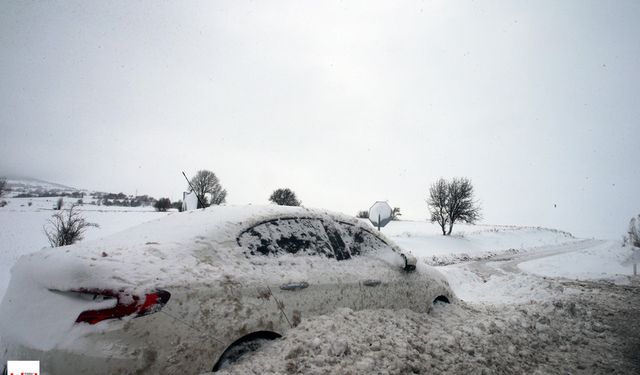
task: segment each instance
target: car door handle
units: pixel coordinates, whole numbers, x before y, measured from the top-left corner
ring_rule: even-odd
[[[281,290],[299,290],[307,288],[310,285],[306,282],[293,282],[295,283],[290,283],[282,284],[280,287]]]
[[[368,279],[363,281],[363,285],[373,287],[380,285],[382,282],[381,280],[373,279]]]

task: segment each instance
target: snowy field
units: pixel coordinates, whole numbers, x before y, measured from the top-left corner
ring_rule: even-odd
[[[408,250],[432,265],[443,265],[465,261],[490,257],[506,253],[516,253],[535,250],[540,247],[563,244],[577,240],[569,233],[549,228],[533,227],[522,227],[499,225],[471,225],[459,224],[455,226],[451,236],[442,236],[438,226],[424,221],[393,221],[382,229],[382,233],[391,238],[404,249]]]
[[[604,241],[595,246],[582,249],[575,252],[556,255],[520,263],[519,268],[526,272],[542,276],[553,277],[562,277],[581,280],[588,280],[607,279],[617,283],[628,283],[628,276],[632,275],[632,257],[633,253],[630,247],[622,248],[619,243],[612,241]]]
[[[436,306],[428,316],[409,311],[341,309],[329,315],[305,319],[281,339],[267,344],[262,349],[224,371],[235,374],[302,373],[338,373],[342,374],[381,373],[533,373],[624,373],[629,371],[625,351],[630,341],[619,339],[625,331],[618,318],[620,314],[634,313],[640,306],[632,263],[633,251],[614,241],[576,239],[567,232],[544,228],[482,225],[456,225],[452,236],[442,237],[437,226],[425,221],[397,221],[390,224],[381,231],[401,246],[415,254],[420,261],[433,265],[445,275],[461,302],[454,305]],[[9,203],[0,210],[0,297],[4,294],[9,278],[9,270],[19,256],[49,246],[42,228],[54,212],[52,208],[57,198],[4,198]],[[87,219],[100,225],[100,229],[88,228],[85,239],[97,239],[172,213],[158,213],[149,207],[139,208],[86,205],[79,208]],[[636,327],[629,331],[638,337]]]
[[[33,252],[49,246],[43,227],[54,213],[53,207],[58,198],[3,198],[8,204],[0,209],[0,271],[0,300],[4,294],[10,278],[10,268],[21,255]],[[90,222],[97,223],[100,227],[87,229],[84,236],[86,240],[96,239],[110,235],[144,222],[157,219],[168,214],[157,212],[151,207],[135,207],[99,206],[86,204],[78,207],[86,219]],[[74,202],[74,198],[67,201]],[[31,207],[27,204],[31,202]]]

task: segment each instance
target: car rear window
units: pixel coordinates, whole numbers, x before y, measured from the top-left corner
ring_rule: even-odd
[[[285,253],[315,255],[333,258],[334,254],[330,245],[330,241],[321,221],[317,219],[292,218],[290,219],[278,219],[262,223],[251,228],[243,232],[238,238],[238,244],[245,249],[245,254],[250,255],[279,255]]]

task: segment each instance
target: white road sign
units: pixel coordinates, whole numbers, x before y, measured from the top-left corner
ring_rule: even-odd
[[[369,219],[372,224],[378,227],[379,229],[389,223],[392,219],[392,208],[387,202],[383,201],[376,201],[371,207],[369,211]]]

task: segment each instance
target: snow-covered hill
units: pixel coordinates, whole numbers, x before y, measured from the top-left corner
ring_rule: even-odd
[[[21,194],[32,194],[48,192],[52,194],[59,193],[66,193],[81,192],[82,190],[57,183],[26,177],[7,177],[6,180],[8,190],[9,188],[8,196],[12,197]]]

